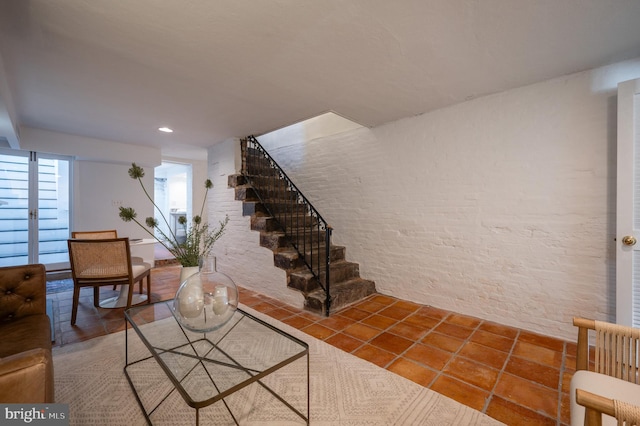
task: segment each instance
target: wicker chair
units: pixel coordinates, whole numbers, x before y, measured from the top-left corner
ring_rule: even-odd
[[[147,288],[146,302],[150,304],[150,268],[148,264],[132,264],[128,238],[114,238],[112,239],[69,239],[68,244],[74,289],[71,323],[73,326],[76,321],[80,287],[94,287],[94,306],[99,307],[99,287],[106,285],[123,285],[121,291],[128,291],[126,307],[130,307],[132,302],[134,283],[143,281],[146,276]]]
[[[573,324],[578,327],[576,371],[571,381],[571,425],[640,425],[640,379],[638,370],[640,353],[640,329],[582,318],[574,318]],[[595,350],[589,351],[589,330],[595,331]],[[595,356],[592,362],[590,359],[590,352]],[[594,370],[589,370],[590,365]]]
[[[95,231],[72,231],[72,238],[77,239],[105,239],[118,238],[117,230],[99,230]],[[143,259],[140,257],[133,256],[131,261],[135,264],[140,263],[140,264],[144,263]]]
[[[117,230],[97,230],[95,231],[72,231],[72,239],[105,239],[118,238]],[[145,263],[142,257],[132,256],[131,258],[133,264],[144,264],[150,267],[152,266]],[[142,293],[143,289],[142,285],[142,281],[140,281],[140,287],[139,292]],[[115,284],[113,288],[115,290],[117,286]]]

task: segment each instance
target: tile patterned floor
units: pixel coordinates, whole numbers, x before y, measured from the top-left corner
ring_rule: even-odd
[[[305,332],[332,345],[485,413],[509,425],[569,425],[569,381],[575,369],[576,344],[503,325],[378,294],[334,314],[329,318],[312,314],[242,288],[239,299],[244,304]],[[54,302],[55,345],[64,345],[124,329],[123,309],[107,310],[93,307],[91,290],[82,290],[76,326],[70,326],[72,291],[48,295]],[[152,272],[152,301],[172,299],[178,286],[179,267],[170,265],[155,268]],[[100,298],[109,297],[113,291],[104,287]]]

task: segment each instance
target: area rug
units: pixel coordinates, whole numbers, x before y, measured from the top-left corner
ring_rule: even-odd
[[[310,358],[310,425],[501,425],[498,421],[442,395],[429,390],[413,382],[345,352],[246,307],[241,307],[247,312],[308,343]],[[125,361],[125,333],[121,332],[79,343],[54,348],[54,363],[56,402],[69,404],[70,425],[100,424],[105,425],[145,425],[146,421],[123,372]],[[253,384],[226,398],[224,402],[232,407],[239,425],[273,425],[306,424],[301,418],[282,405],[277,409],[261,386]],[[166,425],[195,424],[195,410],[187,406],[177,392],[173,392],[152,416],[153,424]],[[220,401],[200,412],[200,424],[236,424]],[[284,375],[273,375],[272,381],[292,382],[299,388],[306,386],[306,361],[297,360]],[[144,373],[146,383],[160,391],[168,382],[159,367]],[[129,341],[130,353],[146,354],[144,345]]]
[[[55,280],[51,281],[47,281],[46,286],[46,290],[47,294],[54,294],[63,292],[72,291],[74,287],[73,279],[69,278],[67,279]]]

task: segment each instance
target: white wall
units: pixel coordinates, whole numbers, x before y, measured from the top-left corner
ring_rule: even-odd
[[[117,229],[118,235],[127,236],[131,238],[150,238],[151,236],[133,222],[124,222],[119,217],[119,206],[132,207],[136,210],[138,220],[144,224],[145,218],[155,215],[153,206],[144,193],[138,181],[129,177],[128,170],[132,164],[122,164],[87,161],[76,161],[76,170],[74,198],[74,230]],[[192,161],[194,209],[199,211],[205,192],[204,182],[207,177],[206,161]],[[145,175],[143,182],[150,196],[154,196],[154,178],[153,167],[144,167]]]
[[[363,127],[363,126],[339,115],[332,112],[328,112],[320,115],[265,134],[259,137],[261,145],[269,152],[276,149],[296,143],[304,143],[318,138],[331,136]]]
[[[161,164],[161,153],[159,149],[145,146],[126,144],[114,141],[110,141],[27,127],[21,127],[21,149],[32,151],[72,156],[78,160],[130,164],[134,162],[143,167],[154,167]]]
[[[79,178],[74,179],[75,185],[73,193],[74,221],[72,231],[82,231],[106,229],[116,229],[119,236],[126,236],[130,238],[150,238],[150,235],[133,222],[124,222],[119,217],[119,206],[132,207],[136,210],[138,220],[144,224],[145,218],[153,215],[153,206],[146,197],[138,181],[131,178],[128,174],[129,165],[87,161],[75,161],[74,175]],[[144,184],[152,197],[153,195],[153,168],[145,168]]]
[[[372,129],[361,129],[270,152],[334,228],[334,243],[347,246],[347,258],[360,264],[361,276],[375,281],[378,292],[574,341],[576,333],[570,319],[576,315],[608,320],[614,320],[615,285],[614,281],[616,84],[620,81],[640,76],[640,61],[632,61],[592,71],[576,74],[482,98],[416,117],[408,118]],[[282,291],[285,281],[266,269],[271,278],[262,275],[259,285],[269,294]],[[226,236],[248,247],[247,233],[237,226],[238,236]],[[266,274],[249,261],[245,262],[254,274]],[[253,260],[258,254],[237,253]],[[231,203],[229,209],[241,209]]]
[[[125,223],[119,217],[119,205],[133,207],[137,213],[137,217],[143,224],[146,217],[154,215],[153,206],[145,196],[138,182],[129,177],[128,171],[133,161],[145,169],[144,185],[153,197],[154,178],[153,168],[161,164],[162,158],[160,149],[91,138],[33,128],[23,127],[21,131],[21,145],[22,149],[70,156],[74,158],[73,165],[73,212],[72,231],[79,230],[116,229],[119,235],[135,238],[149,238],[148,234],[133,222]],[[204,182],[207,178],[207,162],[203,160],[189,160],[168,156],[165,160],[192,164],[193,188],[193,198],[196,202],[198,213],[205,193]]]

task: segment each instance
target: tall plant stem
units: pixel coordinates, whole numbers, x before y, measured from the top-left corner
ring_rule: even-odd
[[[130,219],[132,220],[137,224],[146,232],[157,241],[161,244],[162,244],[164,248],[171,252],[171,249],[162,241],[157,239],[155,235],[151,232],[136,219],[134,218]],[[163,232],[161,231],[160,231],[161,233]]]

